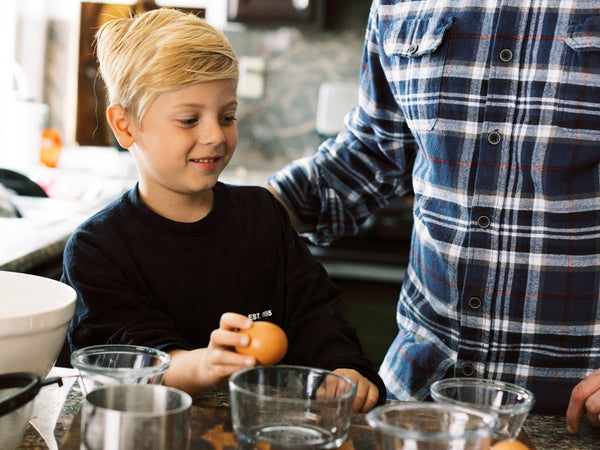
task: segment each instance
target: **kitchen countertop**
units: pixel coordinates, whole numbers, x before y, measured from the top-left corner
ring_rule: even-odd
[[[27,272],[39,265],[60,257],[68,238],[78,224],[115,199],[123,192],[135,184],[135,174],[129,154],[106,148],[72,148],[63,150],[61,157],[61,164],[56,168],[39,167],[26,175],[43,187],[48,194],[49,198],[36,197],[12,196],[11,200],[22,214],[23,218],[0,218],[0,270]]]
[[[19,449],[62,449],[78,448],[79,424],[79,408],[82,395],[78,384],[72,376],[76,373],[74,369],[54,368],[48,376],[63,376],[64,385],[60,387],[54,385],[43,388],[35,399],[30,426]],[[566,431],[565,420],[563,416],[531,414],[526,421],[521,439],[534,449],[543,450],[558,450],[562,449],[579,450],[587,450],[600,448],[600,430],[592,428],[584,418],[579,435],[571,435]],[[217,421],[224,422],[220,428],[222,435],[224,430],[230,429],[230,417],[228,412],[229,404],[229,395],[227,390],[216,390],[194,401],[196,409],[194,413],[197,417],[210,415],[210,423]],[[364,415],[356,414],[352,421],[355,427],[353,446],[343,445],[344,449],[371,449],[369,428],[364,422]],[[207,446],[206,436],[210,435],[216,439],[213,431],[202,434],[202,438],[192,439],[191,449],[218,448],[222,447]],[[193,426],[198,427],[208,426],[196,422]],[[234,445],[221,448],[236,448]],[[225,436],[229,441],[232,436]],[[219,439],[226,438],[221,435]]]

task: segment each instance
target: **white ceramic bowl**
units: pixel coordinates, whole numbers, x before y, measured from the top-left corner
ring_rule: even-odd
[[[63,346],[69,323],[74,313],[76,296],[75,290],[65,284],[48,278],[15,272],[0,271],[0,373],[29,372],[44,378],[53,366]]]

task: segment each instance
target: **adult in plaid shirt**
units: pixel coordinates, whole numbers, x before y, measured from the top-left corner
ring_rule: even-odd
[[[397,196],[414,191],[414,223],[410,260],[396,311],[399,331],[380,369],[391,399],[426,399],[432,382],[448,376],[468,376],[499,379],[522,385],[535,392],[537,412],[567,413],[568,430],[576,433],[584,413],[597,426],[600,409],[600,80],[600,7],[597,0],[484,1],[480,0],[375,0],[371,8],[361,68],[359,103],[346,118],[344,131],[321,145],[315,155],[293,162],[268,179],[269,188],[287,207],[299,231],[309,231],[312,241],[326,243],[339,236],[353,234],[364,219]]]

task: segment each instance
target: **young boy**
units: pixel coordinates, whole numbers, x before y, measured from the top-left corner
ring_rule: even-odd
[[[230,160],[237,143],[236,111],[237,59],[225,36],[197,17],[170,9],[158,9],[136,17],[109,21],[97,33],[97,49],[101,73],[109,92],[108,121],[120,145],[130,150],[140,175],[136,187],[81,225],[69,240],[65,251],[63,280],[78,292],[76,311],[68,333],[71,349],[106,343],[136,344],[166,350],[173,358],[164,382],[195,395],[224,383],[234,371],[257,364],[254,358],[233,352],[233,347],[248,345],[247,336],[237,331],[250,327],[253,319],[266,319],[284,328],[290,344],[283,363],[325,368],[344,374],[358,385],[355,411],[366,411],[385,400],[385,388],[372,363],[365,357],[355,333],[338,311],[339,293],[299,239],[280,203],[262,187],[230,186],[218,182],[218,177]]]

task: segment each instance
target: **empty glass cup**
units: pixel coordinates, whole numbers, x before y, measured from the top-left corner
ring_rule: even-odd
[[[170,364],[170,355],[165,352],[155,349],[141,346],[113,344],[85,347],[74,352],[71,356],[71,365],[78,370],[81,376],[80,380],[84,393],[88,393],[100,387],[115,384],[161,384],[165,374]]]
[[[489,450],[491,443],[491,436],[497,424],[496,416],[470,408],[449,404],[417,402],[393,402],[375,408],[365,415],[367,422],[375,429],[376,443],[376,448],[380,450],[394,450],[398,449],[413,450]]]
[[[356,386],[350,379],[326,370],[297,366],[274,365],[276,366],[259,366],[239,371],[231,376],[229,382],[230,389],[232,422],[235,436],[240,444],[254,447],[275,449],[280,448],[326,449],[339,447],[347,438],[356,390]]]
[[[434,382],[431,387],[431,396],[437,402],[448,403],[456,405],[470,406],[482,411],[495,414],[501,423],[494,436],[495,440],[516,439],[534,403],[534,394],[526,389],[511,383],[494,380],[470,378],[450,378]]]

